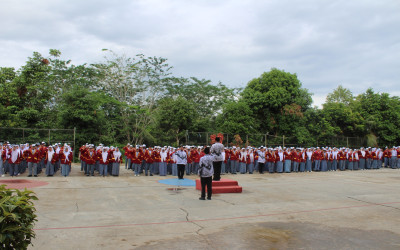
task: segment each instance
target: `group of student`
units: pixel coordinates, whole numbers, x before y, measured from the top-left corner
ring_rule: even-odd
[[[281,147],[271,148],[261,147],[257,148],[251,147],[242,148],[233,146],[222,151],[222,156],[221,173],[241,174],[259,172],[280,173],[322,171],[378,169],[382,167],[400,168],[400,147],[395,147],[382,149],[378,148],[364,148],[356,149],[328,147],[302,148],[289,148]],[[200,157],[204,156],[203,147],[186,146],[182,149],[170,147],[155,147],[146,148],[146,145],[133,146],[128,144],[124,147],[125,163],[125,168],[134,170],[136,177],[144,172],[145,175],[178,175],[179,156],[178,152],[182,150],[186,153],[185,170],[187,175],[198,173]]]
[[[221,149],[221,174],[231,174],[244,173],[252,174],[256,171],[260,173],[278,173],[324,171],[378,169],[382,167],[400,168],[400,147],[384,148],[365,148],[355,149],[330,147],[300,148],[293,148],[277,147],[273,148],[259,147],[248,147],[244,148],[232,146]],[[124,164],[126,169],[132,170],[135,176],[146,175],[158,175],[163,176],[170,175],[177,176],[182,179],[184,175],[198,174],[200,158],[205,155],[203,146],[182,146],[178,148],[164,146],[146,147],[146,145],[132,145],[128,144],[121,150],[117,147],[107,147],[101,144],[96,147],[92,144],[86,144],[79,148],[79,156],[81,163],[81,170],[86,176],[105,175],[119,176],[120,164]],[[38,176],[43,170],[47,176],[53,176],[61,167],[61,176],[68,176],[71,170],[71,164],[73,157],[73,151],[70,145],[58,143],[48,146],[43,142],[39,144],[31,144],[12,145],[8,143],[0,144],[1,157],[0,162],[0,176],[4,176],[7,172],[11,176],[16,176],[22,174],[28,169],[28,177]]]
[[[56,143],[47,147],[45,142],[33,144],[11,144],[7,142],[0,144],[0,176],[4,177],[8,173],[12,177],[24,174],[28,168],[28,177],[37,177],[43,170],[48,177],[54,176],[57,171],[61,168],[61,175],[67,177],[71,170],[71,164],[73,157],[73,151],[69,144]]]

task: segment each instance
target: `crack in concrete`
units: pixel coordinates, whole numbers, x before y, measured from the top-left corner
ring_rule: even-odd
[[[200,231],[204,229],[204,227],[200,225],[193,221],[190,221],[189,218],[189,212],[186,210],[182,208],[179,209],[186,213],[186,221],[191,223],[197,226],[198,227],[200,228],[196,231],[196,234],[200,236],[205,236],[201,234],[200,235]]]
[[[188,217],[189,215],[188,211],[182,208],[179,209],[186,213],[186,221],[190,222],[189,221]]]
[[[214,200],[217,200],[222,201],[231,205],[237,205],[235,203],[231,202],[225,200],[220,198],[216,199],[214,197]]]
[[[365,203],[370,204],[381,206],[389,208],[394,208],[392,209],[400,210],[400,208],[395,207],[383,204],[380,204],[372,202],[365,201],[355,198],[351,197],[347,197],[347,198],[361,202]]]
[[[79,209],[77,201],[76,204],[76,212],[79,212]]]

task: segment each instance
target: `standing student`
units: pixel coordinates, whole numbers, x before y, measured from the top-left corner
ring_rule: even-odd
[[[363,147],[358,151],[359,161],[359,169],[364,170],[365,168],[366,157],[366,153]]]
[[[60,152],[61,170],[61,175],[65,177],[67,177],[69,174],[71,170],[71,164],[73,156],[70,148],[68,145],[64,145],[64,148],[62,152]]]
[[[156,146],[158,147],[154,147],[154,150],[152,155],[153,161],[153,173],[157,175],[161,172],[159,172],[159,167],[161,162],[160,149],[160,147]]]
[[[274,150],[270,149],[268,149],[268,151],[266,153],[267,169],[269,172],[271,174],[275,172],[276,168],[275,164],[276,160],[276,152]]]
[[[129,150],[130,144],[129,143],[121,149],[125,150],[124,151],[125,168],[126,169],[128,169],[129,168],[130,170],[130,159],[128,159]],[[128,163],[129,160],[129,165]]]
[[[45,172],[48,177],[51,176],[53,176],[55,171],[54,166],[55,162],[58,160],[57,155],[54,150],[52,146],[49,146],[46,154],[45,159],[46,170]]]
[[[10,156],[8,161],[9,165],[9,173],[11,177],[16,176],[20,173],[19,172],[18,166],[21,160],[21,156],[20,151],[18,147],[18,145],[13,145],[12,150],[9,152]]]
[[[36,144],[34,144],[33,143],[32,148],[30,148],[27,154],[28,169],[29,173],[28,177],[32,177],[32,173],[35,177],[37,177],[38,171],[39,154],[39,150],[36,148]]]
[[[239,154],[240,154],[236,148],[237,147],[233,147],[231,152],[230,155],[231,172],[231,174],[236,174],[237,172],[237,167],[239,158]]]
[[[277,151],[275,156],[276,166],[276,172],[278,173],[282,173],[283,171],[283,164],[285,160],[285,157],[284,152],[283,152],[281,147],[279,147],[278,151]]]
[[[107,176],[108,172],[108,166],[110,158],[109,155],[108,149],[107,147],[103,147],[101,153],[99,153],[97,157],[98,157],[99,165],[99,175],[104,177]]]
[[[143,166],[142,164],[145,174],[145,176],[148,176],[150,173],[150,176],[153,176],[153,160],[152,155],[153,151],[151,147],[146,149],[144,149],[144,153],[143,157],[144,161]]]
[[[388,155],[390,155],[388,147],[386,146],[384,151],[383,152],[383,167],[387,168],[389,166],[389,162],[390,156]]]
[[[192,162],[193,166],[193,172],[195,175],[198,171],[200,158],[200,147],[196,148],[194,148],[191,153]]]
[[[313,157],[313,153],[309,147],[306,152],[306,172],[312,172],[312,165]]]
[[[166,176],[167,174],[167,154],[165,146],[161,151],[160,153],[161,161],[159,165],[159,175],[162,176]]]
[[[265,159],[266,154],[265,151],[264,147],[259,147],[261,148],[257,151],[258,155],[258,170],[260,174],[263,174],[264,173]],[[269,165],[266,166],[268,166],[267,168],[269,169]]]
[[[393,148],[391,150],[390,166],[393,170],[394,169],[398,168],[397,163],[398,158],[397,154],[398,154],[397,150],[395,146],[393,146]]]
[[[94,174],[95,164],[97,159],[97,155],[94,149],[94,145],[91,145],[90,144],[88,154],[87,152],[86,157],[85,159],[87,164],[86,173],[85,171],[86,176],[90,176],[88,175],[94,176]]]
[[[121,163],[122,163],[122,156],[121,152],[120,152],[118,147],[117,146],[113,152],[112,151],[112,156],[111,160],[112,164],[112,169],[111,174],[114,176],[119,176],[120,164]]]
[[[246,161],[248,172],[249,170],[249,174],[253,174],[255,164],[256,164],[255,162],[256,156],[253,149],[250,149],[247,154],[247,163]]]
[[[135,176],[140,176],[140,168],[142,161],[140,157],[141,157],[140,150],[140,148],[136,147],[134,148],[133,148],[131,152],[132,162],[132,169],[134,172]]]
[[[214,176],[213,180],[218,181],[220,181],[221,177],[220,178],[222,161],[224,161],[224,159],[222,155],[223,150],[224,152],[224,147],[222,143],[220,143],[220,137],[216,137],[216,141],[212,146],[210,150],[210,153],[213,155],[214,159],[213,168],[214,166]]]
[[[207,199],[211,201],[212,193],[212,177],[214,173],[213,165],[214,163],[214,157],[210,155],[210,148],[206,147],[204,150],[205,155],[204,156],[200,158],[198,174],[200,177],[201,186],[202,188],[200,200],[205,200],[205,189],[207,185]]]
[[[176,157],[176,161],[178,173],[178,179],[183,179],[184,173],[185,173],[185,169],[187,162],[187,152],[185,151],[183,146],[180,146],[179,150],[175,153]]]
[[[241,150],[239,159],[240,165],[240,172],[241,174],[245,174],[246,172],[246,165],[247,157],[247,153],[245,149],[246,148],[242,148],[242,150]]]
[[[191,148],[187,148],[187,163],[185,167],[186,175],[190,175],[192,172],[192,165]]]
[[[284,172],[286,173],[290,173],[291,171],[291,163],[292,157],[291,157],[292,155],[290,151],[290,149],[286,149],[288,150],[284,151],[285,160],[284,161]]]

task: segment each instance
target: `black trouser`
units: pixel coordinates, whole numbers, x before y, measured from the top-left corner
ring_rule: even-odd
[[[221,169],[222,161],[214,161],[213,164],[214,172],[214,176],[213,180],[218,181],[222,178],[220,177],[221,171]]]
[[[201,195],[202,198],[205,198],[205,188],[207,184],[207,197],[210,198],[211,198],[212,194],[212,177],[201,177],[201,184],[202,188]]]
[[[185,170],[185,164],[177,164],[178,176],[179,179],[183,179],[184,174]]]
[[[265,171],[264,170],[265,163],[262,163],[258,162],[258,167],[260,175],[261,174]]]

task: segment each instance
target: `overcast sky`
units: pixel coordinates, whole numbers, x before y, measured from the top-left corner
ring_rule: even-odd
[[[214,83],[220,82],[231,87],[245,87],[250,80],[275,67],[297,75],[303,86],[313,93],[314,105],[320,105],[325,102],[325,96],[340,84],[349,89],[356,95],[371,87],[378,92],[386,92],[400,97],[400,0],[302,0],[140,0],[121,0],[117,1],[89,0],[0,0],[0,67],[21,67],[34,50],[46,56],[49,49],[60,49],[63,59],[71,59],[73,64],[100,62],[105,53],[100,50],[106,48],[132,56],[141,53],[147,55],[167,58],[175,76],[194,77],[209,79]]]

